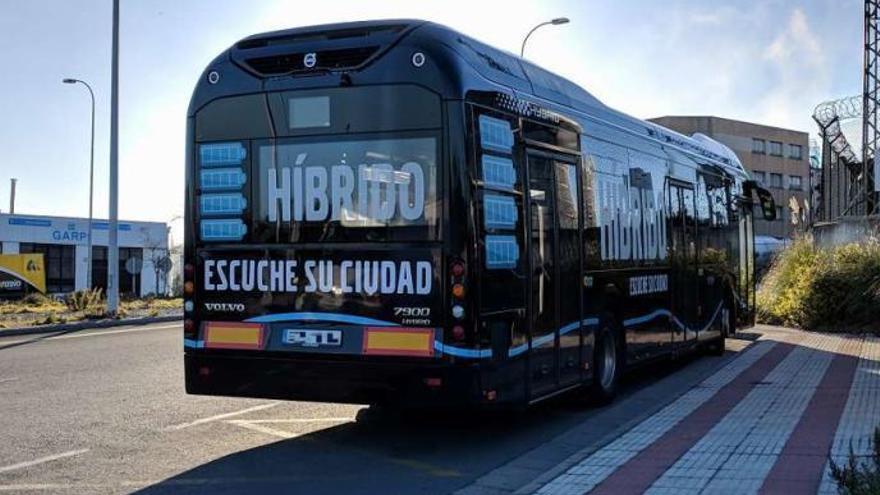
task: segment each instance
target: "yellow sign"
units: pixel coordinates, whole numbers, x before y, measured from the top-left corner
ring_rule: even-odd
[[[41,292],[46,293],[46,287],[43,254],[0,254],[0,292],[12,292],[23,291],[23,284],[26,283]]]

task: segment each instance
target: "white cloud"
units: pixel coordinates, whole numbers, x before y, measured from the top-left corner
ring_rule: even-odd
[[[827,98],[831,88],[830,70],[827,64],[825,52],[819,38],[811,29],[810,20],[802,9],[797,8],[791,14],[784,30],[765,48],[764,55],[765,68],[773,75],[773,84],[760,100],[761,116],[762,120],[772,124],[785,126],[813,132],[815,128],[810,118],[813,108],[819,103]]]
[[[785,31],[781,32],[768,47],[764,55],[765,59],[780,63],[785,63],[803,56],[808,57],[808,61],[815,65],[821,65],[824,61],[824,53],[816,35],[811,31],[806,14],[802,9],[798,8],[792,13]]]

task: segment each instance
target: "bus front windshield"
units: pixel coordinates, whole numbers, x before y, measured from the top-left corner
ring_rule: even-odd
[[[436,134],[416,132],[383,136],[374,135],[296,138],[255,141],[252,148],[256,161],[252,169],[256,186],[253,209],[254,241],[270,243],[396,241],[429,241],[437,239],[438,221],[437,165],[438,147]]]

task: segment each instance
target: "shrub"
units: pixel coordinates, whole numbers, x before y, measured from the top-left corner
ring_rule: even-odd
[[[809,328],[819,328],[835,325],[838,321],[850,326],[862,326],[880,322],[880,246],[876,241],[862,244],[851,244],[838,247],[825,254],[813,280],[812,289],[804,300],[803,325]]]
[[[103,296],[103,291],[99,288],[94,289],[77,291],[67,295],[65,298],[65,303],[70,311],[86,311],[101,303]]]
[[[832,459],[830,463],[832,477],[837,484],[839,493],[846,495],[875,495],[880,493],[880,428],[876,428],[873,437],[873,454],[861,459],[853,453],[852,447],[846,464],[842,466],[836,464]]]
[[[757,294],[758,318],[765,323],[789,325],[812,329],[828,329],[841,330],[869,328],[880,320],[880,244],[875,240],[843,245],[826,249],[817,248],[809,238],[800,239],[776,257]]]

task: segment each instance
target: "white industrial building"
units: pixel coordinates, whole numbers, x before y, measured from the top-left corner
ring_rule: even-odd
[[[55,294],[66,293],[87,288],[88,252],[88,218],[11,214],[0,214],[0,254],[42,253],[44,258],[47,292]],[[170,289],[167,261],[168,255],[168,229],[166,224],[159,222],[119,221],[118,228],[120,295],[143,296],[154,294],[166,295]],[[107,289],[107,269],[108,221],[95,219],[92,223],[92,264],[91,268],[92,286]]]

